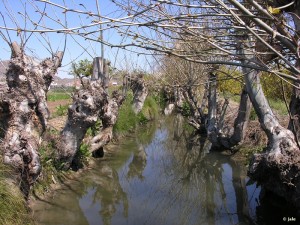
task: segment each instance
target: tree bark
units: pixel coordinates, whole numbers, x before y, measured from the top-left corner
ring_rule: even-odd
[[[255,180],[265,188],[280,196],[284,197],[287,200],[300,207],[300,202],[296,200],[300,198],[300,151],[295,140],[293,133],[289,130],[281,126],[272,111],[262,91],[257,71],[244,71],[247,72],[245,78],[249,95],[259,119],[262,128],[268,136],[268,151],[260,154],[255,154],[251,160],[248,175]]]
[[[130,86],[134,96],[133,97],[133,110],[137,115],[142,110],[145,100],[148,94],[148,88],[147,88],[142,74],[140,74],[135,77],[131,78],[132,77],[128,77],[128,81],[130,82]]]
[[[119,109],[124,99],[124,97],[116,92],[114,92],[112,97],[105,106],[101,112],[101,116],[100,117],[102,121],[102,126],[101,130],[97,136],[93,137],[90,143],[92,152],[95,157],[99,156],[103,156],[104,152],[103,147],[112,140],[113,136],[113,127],[117,120],[118,116]]]
[[[234,122],[234,131],[231,137],[230,138],[230,143],[232,143],[232,145],[237,145],[244,140],[248,125],[251,109],[252,107],[250,99],[246,89],[246,86],[244,86],[241,95],[240,102],[238,111],[238,115],[236,118]]]
[[[214,145],[218,145],[217,132],[217,88],[216,75],[211,72],[210,71],[209,78],[209,82],[210,82],[209,86],[208,105],[208,114],[207,131],[207,135],[209,139],[212,143]]]
[[[63,164],[63,168],[67,169],[70,167],[76,153],[79,149],[82,141],[85,135],[88,128],[95,124],[104,107],[108,104],[108,96],[102,85],[102,81],[98,80],[91,81],[86,78],[82,89],[77,91],[73,96],[73,101],[72,105],[68,109],[68,118],[65,126],[61,133],[61,145],[59,151],[59,159]]]
[[[300,89],[299,91],[300,86],[298,82],[293,85],[297,86],[297,88],[294,87],[293,92],[293,94],[291,98],[290,106],[290,110],[291,116],[288,128],[293,131],[296,137],[296,139],[299,143],[300,137]],[[296,66],[299,70],[300,68],[300,37],[299,39],[300,33],[300,1],[296,1],[293,6],[295,7],[289,8],[292,13],[291,14],[292,17],[295,25],[295,29],[297,32],[296,39],[298,36],[297,45],[298,45],[296,55],[298,56],[298,60],[296,62]],[[300,74],[297,74],[297,77],[300,78]],[[297,144],[300,146],[300,143]]]
[[[216,81],[216,76],[211,72],[210,79],[209,91],[208,102],[208,106],[207,129],[207,134],[209,139],[212,143],[212,147],[218,149],[232,149],[243,142],[248,125],[251,107],[250,101],[245,86],[243,89],[241,96],[238,113],[232,128],[227,123],[225,127],[225,115],[229,102],[226,98],[221,109],[222,110],[218,110],[217,96],[217,92],[216,90],[217,86]]]
[[[24,54],[24,50],[19,47],[17,43],[13,43],[13,52],[8,69],[6,73],[6,78],[8,89],[1,101],[0,105],[10,112],[4,115],[6,123],[4,128],[5,132],[3,140],[3,147],[4,163],[12,165],[17,170],[20,175],[18,179],[21,181],[21,189],[27,198],[31,185],[33,184],[40,173],[41,167],[38,151],[41,137],[46,128],[49,115],[46,99],[46,95],[52,80],[63,57],[63,53],[59,52],[51,58],[46,59],[39,63]]]

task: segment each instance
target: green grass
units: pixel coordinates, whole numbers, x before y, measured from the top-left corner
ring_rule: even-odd
[[[129,95],[123,103],[119,111],[119,113],[117,121],[115,125],[114,126],[114,132],[121,133],[128,131],[132,129],[136,126],[137,119],[135,114],[132,108],[132,94],[131,96]]]
[[[157,103],[154,98],[155,97],[149,96],[148,96],[145,101],[144,104],[142,111],[138,114],[142,114],[141,118],[137,121],[140,123],[148,122],[149,121],[154,119],[158,117],[159,107]]]
[[[61,91],[63,92],[58,91],[60,92],[56,91],[49,91],[47,95],[47,100],[50,101],[64,100],[68,100],[71,99],[71,94],[67,92]]]
[[[285,101],[277,100],[269,100],[270,107],[275,110],[281,115],[288,115],[288,111],[284,102]]]
[[[240,95],[234,95],[230,96],[230,99],[234,101],[235,102],[239,103],[240,101]]]
[[[141,124],[143,124],[158,117],[158,114],[159,108],[155,100],[152,96],[148,96],[145,101],[142,111],[136,115],[135,114],[132,108],[132,94],[129,94],[126,99],[123,103],[119,111],[119,114],[118,119],[115,125],[114,126],[114,132],[117,133],[124,133],[129,131]]]
[[[10,168],[4,165],[2,160],[0,158],[0,225],[19,225],[34,224],[27,207],[24,198],[19,189],[16,185],[7,182],[6,177],[9,177],[11,172]]]
[[[269,104],[272,109],[276,111],[281,115],[288,115],[288,111],[284,102],[285,101],[280,100],[268,99]],[[231,96],[230,99],[238,103],[239,103],[240,99],[240,96],[236,95],[235,96]],[[256,115],[254,111],[254,109],[250,116],[252,119],[256,119],[257,116]]]

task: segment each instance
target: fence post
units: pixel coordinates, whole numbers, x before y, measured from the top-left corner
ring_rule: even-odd
[[[103,57],[95,57],[93,60],[93,69],[92,80],[96,80],[101,79],[102,84],[106,91],[108,90],[109,74],[109,67],[110,63],[108,60],[104,59],[101,58]]]

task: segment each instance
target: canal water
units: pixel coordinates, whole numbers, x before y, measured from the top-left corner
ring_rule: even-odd
[[[209,152],[210,143],[203,138],[193,135],[191,129],[186,125],[181,117],[166,117],[156,122],[140,128],[130,136],[123,139],[120,144],[113,146],[115,152],[94,163],[89,170],[83,172],[80,176],[69,181],[50,198],[45,200],[38,200],[34,203],[32,208],[37,224],[70,225],[83,225],[87,224],[98,225],[188,225],[201,224],[206,225],[247,224],[256,224],[259,219],[257,215],[260,207],[258,197],[261,190],[254,184],[249,184],[246,174],[247,169],[245,162],[217,152]]]

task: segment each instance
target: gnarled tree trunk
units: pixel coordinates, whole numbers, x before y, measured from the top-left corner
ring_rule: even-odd
[[[143,74],[139,74],[135,77],[128,77],[128,80],[130,84],[130,87],[133,93],[133,111],[137,114],[142,110],[144,103],[148,94],[148,89],[143,78]]]
[[[46,95],[52,80],[62,59],[63,53],[59,52],[54,56],[39,63],[25,54],[23,50],[15,43],[12,44],[13,50],[12,58],[10,61],[9,67],[6,73],[6,78],[8,87],[7,91],[1,100],[1,106],[10,112],[5,115],[6,124],[3,145],[4,163],[12,165],[20,174],[19,178],[21,182],[21,189],[27,197],[30,187],[35,181],[41,170],[41,166],[38,151],[41,135],[45,131],[49,114],[46,101]]]
[[[63,166],[66,170],[70,167],[76,153],[79,149],[82,141],[85,135],[88,128],[95,124],[104,107],[108,104],[108,96],[100,80],[91,81],[85,78],[84,84],[81,90],[79,90],[73,94],[73,103],[69,106],[68,111],[68,118],[65,126],[61,133],[61,145],[59,150],[59,160],[64,164]]]
[[[243,89],[241,95],[239,107],[237,116],[234,122],[233,128],[230,124],[225,124],[225,115],[229,102],[226,98],[221,109],[218,109],[217,96],[217,91],[216,76],[211,72],[210,77],[209,93],[208,100],[208,113],[206,129],[207,129],[207,134],[209,139],[212,143],[212,148],[223,149],[231,149],[242,143],[244,139],[249,119],[251,107],[250,101],[245,86]]]
[[[254,155],[250,163],[248,174],[251,178],[255,180],[266,189],[278,195],[283,197],[287,200],[300,207],[300,203],[298,200],[300,197],[300,151],[295,140],[293,133],[280,125],[276,117],[272,111],[264,94],[260,82],[259,71],[248,69],[250,68],[243,67],[243,71],[248,93],[257,115],[262,128],[268,136],[268,150],[263,153]],[[241,52],[246,58],[251,56],[249,55],[245,55],[242,48]],[[250,63],[250,61],[244,60],[242,63]]]
[[[124,97],[116,92],[114,92],[111,99],[108,100],[108,104],[105,105],[102,110],[100,116],[100,118],[102,122],[102,127],[99,133],[99,134],[94,137],[93,138],[90,143],[91,147],[91,150],[94,156],[102,156],[104,153],[103,147],[112,140],[113,136],[113,127],[117,120],[118,116],[119,109],[124,99]]]
[[[297,88],[294,87],[293,93],[290,104],[291,119],[289,125],[289,129],[293,131],[297,138],[298,143],[300,140],[300,89],[299,91],[300,86],[299,83],[294,84]],[[286,10],[290,11],[294,21],[296,33],[296,39],[298,36],[298,46],[296,56],[297,54],[298,58],[296,62],[296,66],[299,70],[300,68],[300,1],[296,1],[293,6],[294,7],[290,7]],[[300,74],[297,74],[297,78],[300,78]],[[300,145],[300,143],[297,144]]]

